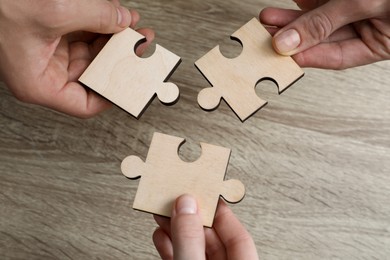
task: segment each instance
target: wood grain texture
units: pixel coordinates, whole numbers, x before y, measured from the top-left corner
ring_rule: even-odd
[[[136,195],[134,199],[133,208],[145,212],[167,217],[171,217],[172,210],[176,199],[184,194],[190,194],[196,198],[199,205],[200,213],[204,227],[212,227],[219,198],[221,195],[227,202],[236,203],[241,201],[245,194],[245,188],[241,182],[233,179],[225,180],[226,172],[231,152],[229,148],[222,147],[205,143],[200,143],[201,149],[201,156],[196,160],[192,162],[185,162],[178,155],[179,147],[186,142],[184,138],[164,134],[155,132],[149,148],[146,160],[142,161],[139,157],[132,155],[128,156],[122,161],[121,168],[123,174],[130,179],[140,179]]]
[[[79,81],[137,118],[147,107],[156,94],[160,101],[166,104],[171,104],[178,100],[179,96],[179,88],[174,84],[169,82],[165,82],[169,76],[173,72],[180,62],[180,57],[172,53],[159,45],[156,45],[156,50],[151,57],[145,58],[138,57],[135,53],[136,48],[145,37],[134,30],[128,28],[110,37],[111,38],[80,77]]]
[[[121,161],[131,153],[145,159],[154,131],[187,138],[187,142],[180,150],[180,155],[184,160],[193,161],[200,155],[199,140],[233,149],[227,173],[229,178],[241,180],[247,189],[244,201],[231,207],[253,235],[261,259],[387,259],[390,254],[390,73],[390,62],[384,62],[339,72],[305,69],[305,77],[279,97],[275,85],[262,82],[256,89],[270,104],[242,124],[224,103],[215,112],[204,112],[198,106],[196,100],[198,92],[209,85],[194,67],[194,62],[217,44],[221,44],[222,54],[234,56],[240,50],[226,37],[267,6],[294,7],[291,1],[246,1],[216,0],[210,1],[127,1],[129,7],[138,9],[142,17],[140,26],[151,27],[157,32],[156,42],[182,57],[183,62],[169,80],[179,86],[182,97],[175,106],[168,107],[154,101],[138,121],[117,107],[90,120],[79,120],[39,107],[18,102],[2,84],[0,92],[0,259],[158,259],[151,237],[155,227],[153,219],[131,208],[138,184],[125,178],[120,171]]]
[[[221,54],[219,45],[195,62],[195,65],[210,83],[212,87],[206,88],[201,91],[198,96],[198,103],[203,109],[210,110],[216,109],[219,105],[222,99],[227,103],[243,122],[268,103],[256,95],[255,88],[258,83],[264,80],[273,80],[277,85],[278,89],[278,93],[282,93],[290,86],[303,76],[304,73],[291,57],[279,55],[275,52],[272,46],[272,38],[268,31],[261,25],[257,18],[253,18],[237,30],[232,36],[234,40],[239,41],[242,46],[242,51],[237,57],[231,58],[227,58]]]

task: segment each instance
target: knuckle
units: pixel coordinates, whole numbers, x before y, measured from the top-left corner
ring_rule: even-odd
[[[390,36],[388,31],[387,33],[387,26],[386,22],[378,19],[372,19],[368,22],[360,22],[355,25],[355,30],[359,33],[360,37],[363,42],[368,48],[372,55],[372,59],[375,61],[385,60],[390,58]]]
[[[384,50],[384,54],[385,58],[390,59],[390,37],[386,35],[383,35],[382,40],[382,42]]]
[[[309,17],[305,27],[306,31],[311,38],[316,41],[320,42],[329,37],[333,30],[333,25],[332,21],[329,16],[325,13],[321,13],[319,12],[314,14]]]
[[[382,39],[379,47],[378,48],[374,48],[373,51],[376,54],[377,58],[378,61],[385,60],[389,60],[390,58],[390,39],[388,38],[386,39]]]
[[[64,0],[44,1],[40,0],[45,3],[38,5],[44,7],[39,11],[41,15],[37,15],[37,21],[40,25],[48,30],[54,30],[59,27],[68,22],[68,10],[72,10],[69,1]]]
[[[202,236],[202,234],[198,228],[192,225],[181,225],[180,230],[180,238],[186,240],[188,239],[189,240],[195,239],[201,236]]]
[[[199,226],[200,222],[196,220],[195,220],[189,216],[181,216],[180,219],[177,219],[176,224],[176,236],[180,236],[180,239],[187,240],[191,240],[199,238],[203,236],[204,236],[203,230],[203,226]],[[189,223],[194,223],[190,225],[189,224]]]

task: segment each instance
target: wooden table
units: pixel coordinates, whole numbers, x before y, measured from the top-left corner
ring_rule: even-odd
[[[188,142],[179,150],[183,160],[194,161],[200,154],[199,141],[233,148],[227,178],[239,178],[247,188],[245,200],[231,207],[252,234],[262,259],[384,259],[390,256],[390,115],[389,61],[339,72],[310,69],[305,69],[306,76],[280,96],[272,83],[264,82],[256,89],[270,103],[243,124],[224,102],[215,112],[203,112],[196,103],[197,93],[209,85],[194,66],[194,62],[219,43],[226,56],[238,55],[240,48],[227,37],[267,6],[294,7],[289,1],[228,1],[224,0],[202,1],[128,1],[128,6],[138,9],[143,18],[141,25],[153,28],[157,33],[156,42],[182,57],[183,62],[170,79],[180,87],[181,99],[176,105],[168,107],[155,100],[138,121],[117,107],[89,120],[80,120],[40,107],[18,102],[3,84],[0,89],[0,259],[158,259],[158,254],[154,248],[151,238],[155,225],[151,215],[132,210],[131,206],[136,192],[138,181],[127,180],[120,172],[120,162],[128,155],[146,156],[152,136],[155,131],[187,138]]]

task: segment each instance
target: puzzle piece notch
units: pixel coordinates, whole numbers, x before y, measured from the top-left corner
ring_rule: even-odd
[[[242,44],[243,48],[240,56],[231,59],[224,57],[221,53],[219,45],[214,48],[196,62],[195,65],[213,87],[202,89],[198,96],[198,102],[201,107],[206,110],[213,110],[217,108],[222,98],[227,103],[242,121],[244,121],[253,114],[268,103],[257,96],[255,89],[257,83],[265,79],[271,79],[277,84],[279,94],[281,93],[303,76],[303,70],[295,63],[291,57],[281,56],[274,51],[272,45],[272,37],[255,17],[231,36]]]
[[[128,28],[114,35],[111,38],[78,80],[84,84],[123,109],[137,118],[141,115],[156,94],[161,103],[170,104],[176,102],[179,97],[179,88],[174,84],[166,81],[181,62],[181,58],[157,44],[156,49],[153,55],[147,58],[140,58],[135,53],[135,48],[143,41],[145,41],[145,37],[132,29]]]
[[[232,180],[224,181],[224,179],[230,155],[230,149],[209,144],[201,143],[202,153],[199,159],[194,162],[189,163],[181,160],[178,154],[178,150],[180,146],[185,140],[182,138],[155,133],[145,162],[134,156],[130,156],[124,159],[121,166],[123,174],[127,177],[134,179],[141,176],[136,196],[134,201],[133,208],[142,211],[169,217],[176,198],[183,194],[190,194],[197,198],[199,205],[202,219],[205,226],[211,227],[212,225],[219,197],[222,196],[227,202],[236,203],[241,201],[245,194],[245,187],[239,180]]]

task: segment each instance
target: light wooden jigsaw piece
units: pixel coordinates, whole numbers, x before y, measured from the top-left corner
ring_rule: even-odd
[[[130,156],[124,159],[121,166],[122,171],[125,176],[131,179],[141,178],[133,206],[134,209],[164,216],[170,217],[173,205],[176,198],[183,194],[190,194],[197,198],[199,205],[204,226],[211,227],[213,222],[219,197],[221,196],[227,201],[233,203],[241,201],[245,194],[245,187],[239,180],[232,180],[224,181],[224,177],[226,172],[230,154],[230,149],[209,144],[201,143],[202,151],[202,155],[197,161],[189,163],[182,161],[178,155],[178,148],[186,141],[182,138],[166,135],[159,133],[155,133],[145,162],[138,157],[134,156]]]
[[[242,121],[246,120],[250,116],[267,104],[267,102],[258,97],[256,93],[255,88],[258,82],[265,79],[270,79],[277,83],[280,94],[296,81],[303,76],[304,72],[294,61],[291,57],[282,56],[276,53],[272,47],[272,40],[271,36],[268,32],[259,22],[256,18],[254,18],[233,34],[231,38],[239,41],[243,46],[243,50],[240,56],[232,59],[228,59],[222,55],[218,46],[213,49],[195,63],[196,66],[213,87],[203,89],[198,96],[198,102],[201,107],[206,110],[212,110],[218,107],[221,99],[224,99]]]
[[[170,52],[157,44],[155,52],[150,58],[140,58],[134,53],[136,46],[145,39],[141,34],[129,28],[114,35],[104,47],[78,80],[84,84],[123,109],[138,118],[145,108],[156,94],[161,102],[168,104],[175,102],[179,96],[179,92],[178,87],[174,84],[165,82],[180,63],[180,57]]]

